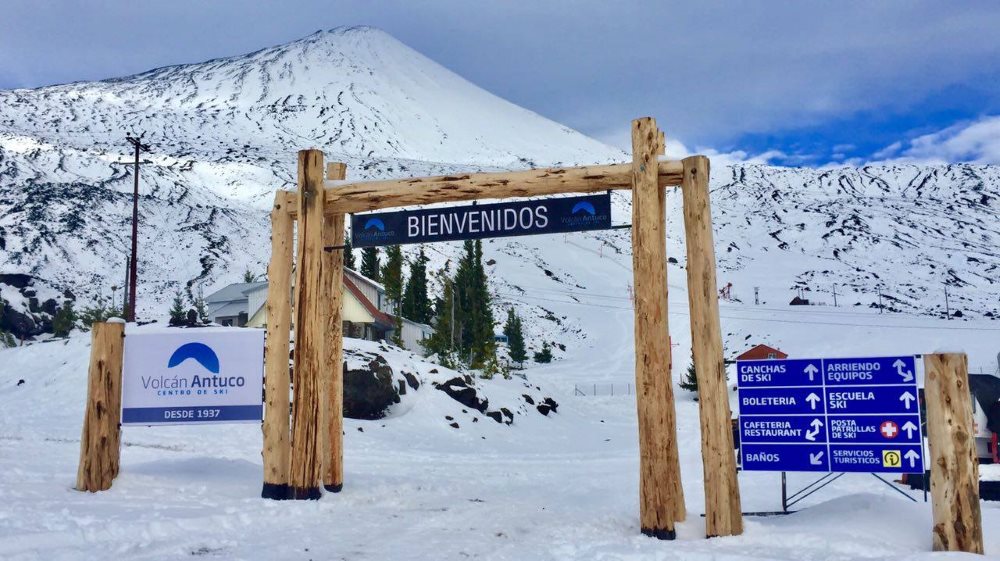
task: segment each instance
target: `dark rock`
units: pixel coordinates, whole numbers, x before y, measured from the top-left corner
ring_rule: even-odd
[[[445,416],[445,419],[451,421],[452,421],[455,419],[451,416]]]
[[[16,385],[19,386],[25,384],[25,380],[23,379],[19,379]]]
[[[419,389],[420,383],[416,376],[413,373],[405,372],[403,374],[406,380],[406,382],[412,389],[416,390]]]
[[[489,259],[486,263],[487,266],[492,266],[496,264],[496,261],[493,259]]]
[[[509,409],[505,408],[501,408],[501,412],[503,415],[505,420],[504,421],[505,424],[509,425],[513,423],[513,413]]]
[[[467,376],[463,377],[456,377],[440,384],[435,383],[434,387],[439,390],[442,391],[460,403],[465,406],[483,413],[488,409],[488,399],[479,395],[475,388],[471,386],[471,378]]]
[[[358,432],[363,432],[363,428],[362,427],[358,427]]]
[[[37,297],[32,296],[28,298],[28,307],[29,311],[33,313],[37,313],[41,312],[41,309]],[[33,290],[31,294],[34,294]]]
[[[522,396],[527,403],[533,405],[535,404],[534,400],[530,396],[526,394],[522,394]]]
[[[14,273],[8,274],[0,274],[0,284],[6,284],[18,289],[23,289],[32,284],[32,278],[30,275]]]
[[[13,309],[10,305],[4,305],[0,311],[0,331],[6,331],[11,333],[19,339],[27,339],[43,333],[41,327],[39,318],[29,314],[23,313]]]
[[[672,257],[668,257],[668,263],[675,264],[679,263],[678,262],[678,260],[676,258]]]
[[[484,414],[492,419],[498,423],[502,423],[502,416],[500,412],[498,411],[489,411]]]
[[[558,403],[553,399],[550,397],[546,397],[543,401],[543,403],[549,406],[553,412],[557,412],[558,407]]]
[[[457,422],[453,422],[448,425],[456,429],[460,428],[459,424]]]
[[[383,357],[379,355],[365,355],[372,356],[365,368],[356,370],[348,370],[345,365],[344,380],[344,390],[343,404],[345,417],[355,419],[374,420],[384,418],[386,410],[392,405],[400,401],[393,375],[392,369]]]
[[[406,382],[403,380],[398,380],[397,383],[397,391],[398,395],[403,396],[401,395],[406,395],[407,391]]]
[[[53,299],[47,299],[42,303],[41,308],[42,312],[53,316],[57,314],[58,308],[58,303]]]
[[[538,412],[545,416],[548,416],[549,412],[550,412],[551,408],[550,406],[544,403],[542,403],[538,405],[537,404],[536,408]]]

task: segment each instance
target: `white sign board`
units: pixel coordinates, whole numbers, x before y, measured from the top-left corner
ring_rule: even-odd
[[[203,328],[128,332],[125,339],[122,399],[122,424],[153,425],[157,424],[259,422],[262,417],[263,355],[264,331],[255,329],[221,329]]]

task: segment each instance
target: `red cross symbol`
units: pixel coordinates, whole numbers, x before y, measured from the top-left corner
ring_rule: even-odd
[[[883,437],[887,439],[894,439],[899,433],[899,429],[898,425],[894,422],[892,420],[883,422],[880,426],[880,431]]]

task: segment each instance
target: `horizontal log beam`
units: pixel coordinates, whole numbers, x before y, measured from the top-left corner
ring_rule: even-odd
[[[631,163],[568,168],[548,168],[511,172],[460,174],[445,176],[362,182],[345,184],[325,182],[326,213],[351,213],[405,206],[489,199],[518,198],[570,193],[588,193],[632,188]],[[683,164],[679,161],[659,161],[658,166],[658,184],[662,187],[679,185],[683,176]],[[288,208],[296,209],[294,204]]]

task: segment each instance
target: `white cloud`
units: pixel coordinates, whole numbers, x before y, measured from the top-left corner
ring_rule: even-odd
[[[986,116],[974,121],[956,124],[936,132],[917,137],[905,143],[896,142],[873,154],[872,159],[889,163],[917,163],[938,164],[959,162],[981,164],[1000,164],[1000,116]]]

